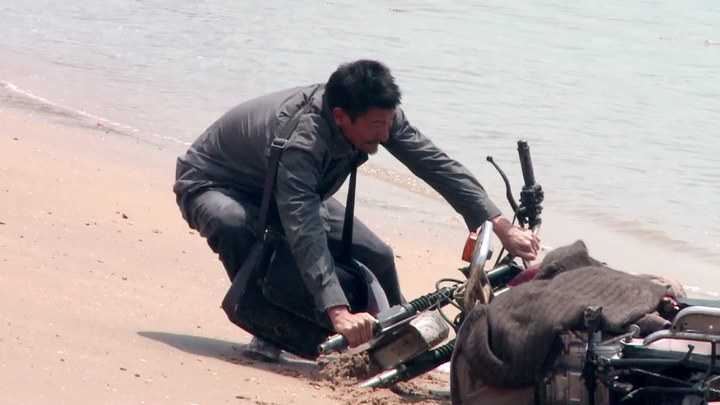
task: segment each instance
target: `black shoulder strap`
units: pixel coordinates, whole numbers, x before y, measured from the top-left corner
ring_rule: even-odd
[[[281,154],[288,140],[297,126],[302,115],[308,112],[312,104],[312,98],[317,91],[322,86],[316,86],[308,97],[305,105],[289,119],[283,128],[282,133],[272,141],[269,153],[267,170],[264,185],[263,192],[257,224],[255,232],[258,238],[264,237],[266,229],[268,213],[276,178],[277,171]]]
[[[271,145],[266,176],[264,186],[259,215],[258,217],[256,231],[256,237],[260,238],[263,237],[266,230],[267,219],[270,202],[278,168],[280,156],[287,142],[287,137],[283,138],[278,137],[273,140]]]
[[[344,263],[349,264],[352,258],[352,237],[353,227],[355,194],[356,184],[357,168],[354,166],[350,175],[350,179],[347,197],[346,207],[343,228],[341,250],[339,260]]]

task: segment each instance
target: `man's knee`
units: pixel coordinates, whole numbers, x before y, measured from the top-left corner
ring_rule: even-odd
[[[395,255],[393,249],[379,237],[367,229],[364,232],[358,233],[357,243],[353,245],[353,252],[356,258],[368,266],[376,275],[395,272]]]
[[[255,222],[250,218],[254,213],[254,209],[247,204],[245,204],[219,191],[212,190],[204,193],[196,197],[192,202],[190,208],[191,226],[199,231],[201,235],[207,238],[221,238],[242,236],[248,233],[252,233],[251,224]]]
[[[253,227],[257,220],[252,216],[257,215],[257,210],[254,206],[242,202],[226,193],[215,190],[209,190],[199,195],[189,203],[190,225],[195,229],[206,239],[209,246],[219,257],[229,277],[233,279],[256,238]]]
[[[393,249],[388,245],[384,243],[379,243],[375,248],[375,252],[377,257],[379,261],[389,267],[393,267],[394,269],[395,255]]]
[[[203,230],[201,233],[205,233],[208,238],[213,237],[228,237],[233,238],[248,233],[252,233],[252,231],[247,225],[247,221],[244,212],[237,210],[228,210],[226,209],[206,214],[205,222],[202,226]]]

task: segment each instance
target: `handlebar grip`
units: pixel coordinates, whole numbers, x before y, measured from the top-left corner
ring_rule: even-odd
[[[348,348],[349,342],[347,338],[344,335],[338,334],[328,338],[326,341],[318,345],[318,352],[321,354],[328,354],[334,352],[340,352]],[[383,326],[378,322],[373,323],[373,336],[377,336],[379,334],[383,331]]]
[[[318,346],[318,353],[325,355],[334,352],[339,352],[347,348],[349,344],[349,342],[345,336],[339,334],[332,336]]]
[[[488,280],[493,291],[501,289],[508,287],[508,284],[519,274],[523,271],[523,268],[513,263],[512,265],[508,264],[503,265],[493,269],[487,272]]]
[[[518,140],[518,150],[522,172],[524,180],[525,187],[532,187],[535,183],[535,179],[534,170],[530,154],[529,147],[526,140]]]

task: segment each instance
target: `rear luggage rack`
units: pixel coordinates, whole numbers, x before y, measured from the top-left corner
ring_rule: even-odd
[[[695,306],[681,309],[675,317],[669,329],[657,331],[649,335],[644,339],[643,344],[646,346],[660,340],[667,339],[700,341],[714,343],[720,343],[720,308],[700,306]]]

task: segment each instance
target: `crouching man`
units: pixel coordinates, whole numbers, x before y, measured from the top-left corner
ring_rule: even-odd
[[[493,221],[495,233],[509,252],[528,260],[535,259],[540,240],[531,233],[512,225],[492,202],[481,185],[465,167],[449,157],[413,126],[399,107],[402,95],[388,68],[377,61],[359,60],[339,66],[325,83],[283,90],[247,101],[231,109],[210,126],[178,160],[174,190],[183,218],[206,239],[211,249],[218,254],[230,280],[234,280],[257,236],[254,231],[269,167],[268,152],[274,139],[287,135],[287,141],[279,161],[268,223],[276,223],[282,231],[290,259],[302,281],[296,288],[308,291],[318,312],[329,319],[334,331],[347,337],[352,348],[370,340],[375,317],[365,310],[353,310],[338,279],[335,262],[341,246],[344,206],[332,198],[351,172],[363,163],[382,146],[443,196],[464,219],[469,229],[473,230],[487,219]],[[367,267],[384,291],[389,305],[401,303],[402,297],[392,249],[356,219],[352,236],[353,258]],[[251,344],[269,360],[276,360],[280,350],[254,338]]]

